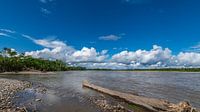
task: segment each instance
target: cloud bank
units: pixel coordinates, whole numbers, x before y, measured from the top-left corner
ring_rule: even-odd
[[[61,41],[57,40],[40,39],[36,40],[38,39],[28,38],[30,39],[35,43],[39,45],[44,47],[44,49],[35,51],[27,52],[26,51],[25,55],[30,55],[36,58],[42,58],[54,60],[58,59],[64,61],[68,63],[76,63],[93,62],[103,62],[107,57],[107,52],[108,51],[104,50],[100,52],[97,52],[95,48],[91,47],[91,48],[84,47],[80,50],[77,50]]]
[[[100,68],[121,69],[125,69],[146,68],[155,68],[176,67],[199,67],[200,65],[200,53],[192,52],[181,52],[177,55],[173,55],[171,50],[168,48],[161,48],[163,47],[154,44],[151,50],[141,50],[141,49],[134,51],[122,51],[118,53],[111,56],[108,55],[107,50],[105,50],[98,52],[95,48],[91,47],[92,48],[83,47],[82,49],[78,50],[68,45],[63,42],[58,40],[38,39],[39,40],[34,40],[35,43],[44,47],[44,49],[40,50],[27,52],[24,54],[29,55],[30,55],[37,58],[42,58],[54,60],[57,59],[64,61],[69,64],[73,65],[86,67],[89,68]]]
[[[134,51],[124,50],[118,53],[111,55],[108,54],[108,50],[97,51],[94,47],[88,48],[89,47],[84,47],[81,49],[76,49],[73,47],[69,45],[64,42],[57,39],[37,39],[28,35],[20,34],[22,37],[26,38],[30,40],[36,44],[43,47],[43,49],[34,51],[29,51],[25,52],[25,55],[29,55],[34,57],[37,58],[41,58],[53,60],[57,60],[55,59],[61,60],[69,64],[70,65],[80,66],[90,68],[123,69],[149,68],[159,68],[178,67],[176,68],[185,67],[200,67],[200,53],[198,52],[181,52],[176,55],[173,55],[171,50],[168,48],[164,48],[160,46],[156,45],[152,45],[152,49],[148,50],[140,49]],[[4,29],[6,30],[0,30],[0,35],[5,36],[12,33],[19,34],[15,32],[10,30],[11,31]]]

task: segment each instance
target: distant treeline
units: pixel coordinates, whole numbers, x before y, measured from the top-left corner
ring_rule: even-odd
[[[200,72],[200,68],[158,68],[154,69],[134,69],[120,70],[121,71],[158,71],[163,72],[161,71],[166,72],[164,71],[168,72],[167,71],[169,72],[172,71],[173,73],[173,71],[177,72],[175,71],[180,72]]]
[[[200,72],[200,68],[158,68],[154,69],[87,69],[89,70],[104,71],[162,71],[160,72],[164,71],[163,72],[167,71],[171,72],[170,71],[174,72],[172,71],[183,72]]]
[[[30,56],[26,56],[23,54],[17,54],[17,52],[13,50],[8,48],[4,48],[0,53],[0,72],[10,72],[27,71],[35,70],[42,71],[59,71],[76,70],[83,70],[86,68],[80,67],[74,67],[68,66],[66,63],[62,63],[64,62],[58,60],[54,61],[46,60],[42,59],[34,58]]]
[[[129,70],[132,71],[173,71],[186,72],[200,72],[200,68],[160,68],[156,69],[139,69]]]

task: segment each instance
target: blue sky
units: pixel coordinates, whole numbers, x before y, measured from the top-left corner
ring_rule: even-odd
[[[21,52],[28,52],[45,49],[43,48],[49,47],[36,43],[38,42],[23,37],[22,34],[30,36],[36,40],[43,39],[62,42],[76,50],[80,50],[84,47],[89,48],[94,47],[97,53],[103,50],[109,51],[105,54],[110,58],[114,55],[124,51],[134,52],[140,49],[148,51],[152,50],[153,45],[161,46],[163,49],[168,48],[172,51],[171,55],[178,55],[182,52],[198,53],[200,47],[199,43],[200,39],[200,31],[199,33],[200,25],[200,0],[1,0],[0,3],[0,48],[7,47],[11,47]],[[5,29],[15,31],[15,33],[6,32]],[[10,36],[2,35],[4,34],[8,34]]]

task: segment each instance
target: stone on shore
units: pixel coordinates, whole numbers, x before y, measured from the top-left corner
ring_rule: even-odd
[[[14,80],[8,79],[0,78],[0,111],[4,112],[8,112],[14,110],[12,111],[17,111],[24,112],[22,111],[26,109],[20,109],[12,107],[12,100],[14,96],[15,93],[21,90],[23,90],[28,87],[30,87],[31,84],[29,82],[25,81]]]
[[[87,81],[83,81],[83,87],[91,88],[92,89],[105,94],[121,99],[131,104],[137,105],[145,108],[149,110],[149,111],[156,112],[199,112],[188,103],[190,102],[181,102],[178,104],[171,103],[165,100],[152,98],[142,97],[144,96],[138,96],[131,94],[121,92],[112,90],[105,88],[92,84]],[[104,105],[103,106],[103,107],[107,106],[107,104],[104,100],[103,102],[103,104],[102,101],[99,103]]]

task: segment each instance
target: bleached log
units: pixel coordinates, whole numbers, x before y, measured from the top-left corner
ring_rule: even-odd
[[[87,81],[83,81],[83,87],[86,87],[97,91],[102,93],[107,94],[114,97],[124,100],[126,102],[143,107],[151,111],[156,112],[190,112],[190,111],[192,112],[193,108],[186,102],[182,102],[178,104],[174,104],[169,102],[165,100],[152,98],[149,98],[126,93],[116,91],[105,88],[92,84]],[[188,109],[189,111],[187,111]]]

